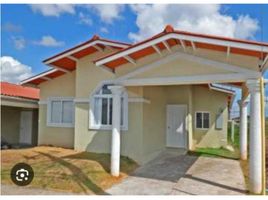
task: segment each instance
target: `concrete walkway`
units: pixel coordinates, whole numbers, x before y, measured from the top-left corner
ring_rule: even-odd
[[[18,186],[14,185],[3,185],[2,183],[1,188],[1,195],[77,195],[77,194],[65,192],[48,190],[44,189],[31,188]]]
[[[247,190],[246,189],[244,178],[239,161],[235,160],[209,157],[201,157],[186,155],[179,155],[176,153],[167,151],[158,156],[157,158],[139,168],[130,176],[121,183],[114,186],[106,191],[108,194],[117,195],[239,195],[246,194]]]

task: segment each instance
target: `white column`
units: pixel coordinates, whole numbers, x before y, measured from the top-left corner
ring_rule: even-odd
[[[112,132],[111,151],[111,175],[116,177],[119,176],[120,170],[120,133],[121,105],[121,95],[124,90],[125,89],[121,86],[110,86],[108,87],[111,91],[113,96],[113,103],[112,108],[113,106],[112,115]]]
[[[260,88],[259,81],[257,80],[248,80],[247,83],[247,87],[249,88],[250,98],[250,132],[249,145],[250,149],[249,162],[249,189],[251,193],[260,194],[262,190],[262,155],[261,128],[261,107]]]
[[[248,125],[247,114],[247,106],[248,102],[245,100],[241,100],[239,101],[240,109],[240,136],[239,134],[240,140],[240,156],[241,160],[247,160],[247,148],[248,144],[247,143],[248,138],[247,137]]]

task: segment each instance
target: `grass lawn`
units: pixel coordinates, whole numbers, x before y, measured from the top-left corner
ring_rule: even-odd
[[[231,151],[227,149],[223,148],[198,148],[193,152],[189,152],[192,154],[196,154],[201,156],[220,157],[235,159],[239,159],[239,126],[237,125],[235,125],[234,130],[234,141],[231,141],[231,129],[232,128],[228,127],[228,135],[227,140],[228,138],[228,144],[232,146],[234,149],[234,151]]]
[[[33,187],[78,193],[89,194],[105,194],[104,190],[119,182],[129,174],[136,169],[138,165],[133,161],[126,157],[121,157],[121,170],[120,177],[116,178],[111,176],[109,172],[110,164],[110,154],[104,154],[85,152],[78,152],[73,150],[53,147],[35,147],[35,148],[11,150],[2,150],[1,153],[2,164],[1,173],[1,180],[3,184],[12,184],[10,177],[10,170],[17,162],[24,162],[30,164],[34,170],[35,176],[29,187]]]

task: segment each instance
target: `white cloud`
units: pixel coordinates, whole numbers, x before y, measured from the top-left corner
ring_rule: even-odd
[[[105,27],[101,27],[100,30],[100,32],[108,34],[106,33],[109,33],[108,29]]]
[[[40,41],[34,41],[33,43],[37,45],[45,46],[46,47],[54,47],[63,46],[64,44],[64,42],[62,41],[58,41],[54,38],[52,36],[46,35],[48,36],[43,36]]]
[[[79,22],[80,24],[84,24],[90,26],[94,23],[93,22],[89,15],[83,14],[85,13],[80,12],[78,16],[79,16]]]
[[[5,81],[13,83],[17,83],[31,76],[32,76],[32,68],[28,66],[21,63],[17,60],[12,57],[8,56],[2,56],[4,57],[0,57],[1,69],[1,81]]]
[[[32,4],[30,6],[33,11],[38,13],[38,12],[45,16],[51,16],[58,17],[62,14],[66,13],[71,14],[75,14],[75,5],[73,4]]]
[[[162,31],[167,24],[171,24],[175,28],[179,30],[183,30],[187,31],[203,33],[208,34],[213,34],[222,36],[240,38],[244,39],[253,38],[255,34],[259,27],[257,20],[253,19],[247,15],[242,15],[238,16],[238,19],[235,19],[231,16],[220,13],[220,5],[212,4],[214,5],[199,5],[187,4],[189,5],[177,4],[174,5],[170,4],[155,4],[153,5],[132,5],[131,8],[134,13],[137,14],[136,24],[139,28],[138,32],[132,33],[134,32],[129,32],[129,38],[135,41],[139,41]]]
[[[26,40],[22,37],[13,37],[11,38],[14,44],[14,46],[17,50],[21,50],[25,48],[26,42]]]
[[[96,14],[100,16],[101,20],[105,23],[111,23],[115,20],[117,19],[121,19],[124,18],[120,15],[123,10],[124,10],[125,6],[121,4],[96,4],[94,5],[89,5],[88,8],[91,9],[96,12]]]
[[[3,23],[2,29],[3,31],[12,32],[20,32],[22,30],[21,26],[13,24],[9,22],[8,22],[4,24]]]

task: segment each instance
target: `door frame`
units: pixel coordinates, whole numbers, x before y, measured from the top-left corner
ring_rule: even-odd
[[[165,145],[167,148],[167,142],[168,126],[168,112],[167,114],[168,110],[168,106],[175,106],[184,107],[185,109],[185,121],[184,119],[185,127],[185,132],[184,147],[173,147],[176,148],[181,148],[188,149],[188,125],[187,120],[188,116],[187,115],[188,111],[188,107],[187,104],[166,104],[166,132],[165,136],[166,135],[165,139],[166,139]]]

